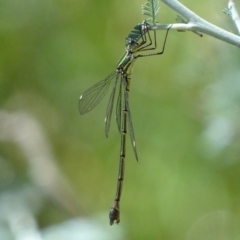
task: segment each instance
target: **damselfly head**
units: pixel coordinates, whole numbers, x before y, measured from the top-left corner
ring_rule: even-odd
[[[140,23],[135,26],[134,27],[127,37],[125,43],[128,48],[133,51],[140,46],[138,45],[140,44],[144,41],[144,37],[147,32],[149,31],[148,27],[150,24],[146,22],[146,20],[141,23]]]
[[[150,24],[148,22],[144,21],[141,23],[141,29],[143,33],[144,31],[144,33],[148,31],[148,27]]]

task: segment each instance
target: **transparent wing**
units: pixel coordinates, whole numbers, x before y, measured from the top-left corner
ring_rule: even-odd
[[[117,100],[116,111],[116,119],[117,125],[119,132],[121,132],[122,112],[123,111],[122,106],[122,80],[120,83],[118,98]]]
[[[114,105],[116,89],[119,76],[119,74],[118,72],[116,78],[112,92],[110,96],[110,97],[107,108],[105,120],[105,134],[107,138],[108,136],[108,135],[110,127],[112,114],[113,106]]]
[[[124,99],[127,112],[128,113],[127,117],[128,121],[128,127],[131,140],[131,142],[135,156],[135,157],[138,162],[138,157],[137,153],[135,137],[134,132],[132,121],[131,113],[130,111],[128,95],[126,89],[126,87],[124,87]],[[125,84],[126,86],[126,81]]]
[[[97,106],[107,93],[112,77],[113,78],[116,76],[117,72],[113,72],[105,79],[97,83],[85,91],[80,97],[78,106],[80,114],[84,114],[90,111],[96,106]]]

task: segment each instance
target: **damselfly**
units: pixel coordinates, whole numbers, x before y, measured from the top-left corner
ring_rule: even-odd
[[[105,134],[107,138],[108,136],[117,87],[118,89],[118,94],[116,106],[116,120],[118,129],[121,135],[120,157],[118,178],[116,195],[112,206],[109,215],[111,226],[116,220],[116,224],[120,222],[120,201],[124,176],[124,164],[126,153],[126,144],[127,124],[130,135],[131,142],[136,160],[138,160],[135,137],[133,127],[129,103],[129,92],[132,68],[136,58],[163,54],[167,38],[168,32],[171,26],[167,30],[162,49],[160,52],[157,52],[142,54],[143,51],[149,51],[157,49],[156,31],[153,31],[154,43],[153,42],[149,30],[149,24],[145,21],[135,26],[126,39],[126,49],[125,53],[118,63],[115,71],[112,73],[105,79],[97,83],[88,89],[80,96],[79,103],[79,110],[80,114],[84,114],[92,110],[96,106],[97,106],[106,94],[109,88],[111,82],[114,82],[107,108],[105,120]]]

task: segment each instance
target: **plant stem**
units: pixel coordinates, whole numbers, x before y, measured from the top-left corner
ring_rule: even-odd
[[[214,25],[203,19],[176,0],[160,0],[167,5],[183,17],[188,20],[188,23],[184,24],[185,23],[177,23],[172,25],[171,30],[175,29],[178,30],[187,31],[185,30],[192,31],[197,31],[208,35],[236,46],[240,48],[240,37]],[[151,26],[150,29],[155,30],[161,30],[166,29],[170,27],[170,24],[156,24],[155,26]]]

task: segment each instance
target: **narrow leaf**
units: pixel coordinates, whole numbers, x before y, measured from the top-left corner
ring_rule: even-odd
[[[151,24],[155,24],[156,22],[156,17],[160,9],[159,5],[159,1],[157,0],[147,0],[147,2],[143,5],[142,6],[142,14],[151,17],[147,19],[149,21],[153,23]]]

